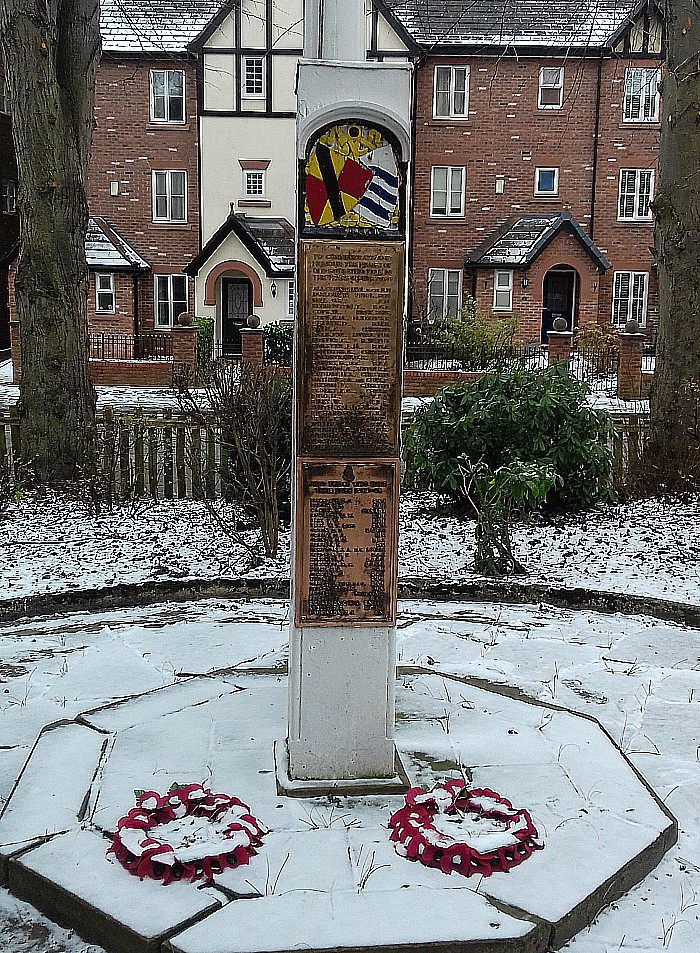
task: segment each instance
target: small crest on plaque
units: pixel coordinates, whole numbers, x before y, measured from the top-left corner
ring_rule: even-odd
[[[305,169],[304,194],[304,219],[306,227],[334,230],[354,230],[376,232],[396,231],[399,227],[402,180],[394,149],[383,133],[377,129],[357,122],[350,122],[332,127],[319,136],[312,148]]]

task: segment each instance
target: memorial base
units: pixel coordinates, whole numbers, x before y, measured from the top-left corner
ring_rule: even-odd
[[[274,748],[275,769],[278,794],[293,797],[321,797],[330,795],[363,796],[378,794],[403,794],[412,786],[398,751],[394,745],[394,761],[395,773],[389,777],[379,777],[336,779],[299,779],[290,777],[288,738],[275,743]]]

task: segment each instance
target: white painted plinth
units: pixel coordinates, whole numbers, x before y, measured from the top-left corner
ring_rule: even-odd
[[[394,777],[395,631],[394,627],[362,627],[292,628],[290,646],[289,768],[291,778],[303,780]]]

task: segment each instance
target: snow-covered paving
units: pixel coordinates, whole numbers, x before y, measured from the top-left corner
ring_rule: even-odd
[[[529,606],[466,603],[404,602],[400,605],[398,649],[400,665],[411,665],[513,685],[536,697],[596,716],[680,820],[680,841],[648,879],[599,917],[598,922],[570,945],[578,953],[625,950],[694,953],[700,946],[700,825],[700,630],[647,618]],[[169,604],[92,614],[75,614],[0,626],[0,797],[4,800],[41,726],[111,700],[245,662],[274,666],[286,658],[287,605],[273,601],[210,600],[182,605]],[[0,891],[0,927],[8,953],[78,953],[95,949],[49,924],[26,906]],[[445,692],[455,694],[454,683],[445,681]]]

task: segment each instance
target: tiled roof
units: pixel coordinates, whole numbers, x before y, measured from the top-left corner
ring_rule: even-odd
[[[257,218],[245,216],[237,216],[237,221],[240,227],[244,229],[269,263],[269,270],[293,275],[295,263],[295,238],[293,226],[284,219],[262,218]]]
[[[183,271],[193,278],[232,232],[255,259],[269,278],[293,278],[295,270],[295,237],[294,228],[285,218],[274,218],[250,217],[232,210],[226,220],[212,236],[199,253]]]
[[[495,46],[576,48],[604,46],[624,21],[640,6],[639,0],[557,0],[556,4],[548,0],[380,0],[404,29],[423,47]]]
[[[101,25],[103,52],[121,52],[134,53],[143,52],[172,54],[185,52],[188,44],[195,39],[224,5],[224,0],[101,0]]]
[[[465,256],[465,264],[472,267],[477,266],[487,268],[524,268],[529,266],[550,243],[560,231],[564,230],[573,235],[596,264],[600,271],[605,271],[611,267],[604,255],[585,233],[576,219],[567,210],[544,215],[530,215],[512,219],[486,239]]]
[[[88,267],[92,269],[103,269],[111,271],[140,271],[149,270],[150,266],[116,230],[104,218],[94,217],[89,220],[85,246]]]

